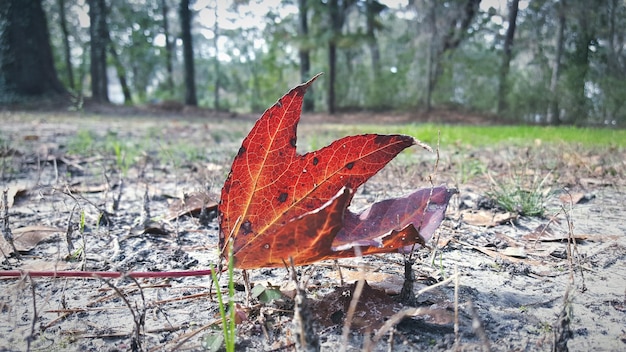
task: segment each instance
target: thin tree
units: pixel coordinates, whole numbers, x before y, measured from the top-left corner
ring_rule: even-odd
[[[598,14],[589,11],[588,2],[580,0],[568,2],[568,9],[573,11],[576,25],[570,30],[573,40],[573,52],[570,53],[568,60],[568,79],[567,85],[570,95],[570,120],[575,123],[581,122],[587,118],[588,108],[588,99],[585,93],[585,87],[587,83],[588,75],[590,67],[591,56],[590,45],[597,42],[596,33],[596,23]]]
[[[63,49],[65,65],[68,82],[70,88],[75,89],[73,69],[71,61],[71,50],[69,42],[69,33],[67,25],[66,11],[65,6],[65,0],[58,0],[57,3],[59,10],[59,23],[62,33]]]
[[[329,67],[328,84],[327,109],[329,114],[334,114],[336,109],[335,96],[336,65],[336,60],[337,44],[336,46],[337,37],[341,28],[340,24],[338,0],[328,0],[328,9],[332,33],[332,37],[328,43],[328,63]]]
[[[91,59],[90,63],[91,83],[92,97],[94,101],[104,103],[109,102],[108,93],[107,65],[106,64],[106,53],[108,38],[108,32],[106,22],[106,7],[105,0],[88,0],[89,7],[90,29],[90,49]]]
[[[179,8],[179,12],[181,25],[181,37],[183,45],[184,74],[185,90],[185,99],[184,101],[186,105],[197,106],[197,100],[195,82],[195,75],[193,47],[191,32],[191,26],[192,14],[190,8],[189,9],[190,1],[188,0],[181,0]]]
[[[128,82],[127,78],[126,71],[120,59],[114,44],[109,36],[108,41],[108,46],[111,57],[117,73],[118,79],[119,80],[124,98],[124,104],[132,104],[132,96]]]
[[[430,34],[430,40],[428,49],[427,68],[427,80],[425,104],[426,111],[430,112],[432,108],[432,96],[435,87],[437,76],[439,61],[440,43],[439,41],[437,21],[437,0],[431,0],[429,8],[428,22]]]
[[[497,114],[502,114],[506,108],[506,98],[508,87],[507,81],[510,68],[510,63],[512,59],[512,52],[519,6],[519,0],[513,0],[509,3],[508,26],[505,37],[501,67],[500,66],[497,108]]]
[[[380,71],[380,52],[377,41],[376,34],[375,33],[379,26],[377,21],[377,17],[387,7],[376,0],[366,0],[366,31],[367,45],[369,49],[371,57],[372,69],[375,79],[378,78]]]
[[[167,0],[161,0],[161,7],[163,19],[163,32],[165,39],[165,48],[166,72],[166,88],[169,94],[173,94],[174,92],[173,72],[172,57],[172,43],[170,38],[168,14],[169,10]]]
[[[214,106],[215,110],[220,110],[220,84],[221,86],[220,75],[219,48],[219,37],[218,14],[218,2],[216,1],[214,5],[215,6],[214,11],[215,21],[213,30],[214,34],[213,43],[215,52],[214,69]]]
[[[301,39],[301,43],[299,47],[300,71],[300,78],[301,82],[305,82],[309,80],[311,75],[310,69],[311,65],[310,56],[310,51],[308,43],[309,30],[308,25],[308,8],[309,8],[307,0],[298,0],[299,11],[298,20],[298,29]],[[309,112],[314,110],[314,101],[311,87],[309,89],[308,94],[305,95],[303,105],[303,110]]]
[[[67,91],[58,78],[54,65],[46,17],[42,7],[42,0],[36,0],[26,1],[22,0],[1,0],[0,5],[0,102],[12,102],[19,101],[22,97],[61,96],[67,96]]]
[[[441,1],[431,0],[429,12],[431,35],[431,41],[429,50],[427,88],[425,103],[427,111],[430,111],[432,106],[432,96],[442,72],[444,55],[454,52],[467,37],[468,30],[478,12],[481,0],[465,0],[458,4],[460,14],[453,16],[445,25],[447,30],[443,34],[441,38],[439,36],[438,14],[437,7],[441,5]],[[451,13],[449,6],[446,6],[446,12]]]
[[[553,63],[550,84],[550,101],[547,116],[547,124],[560,124],[558,90],[558,85],[561,69],[561,65],[564,43],[564,32],[566,23],[565,10],[565,0],[561,0],[556,6],[557,12],[557,28],[556,49],[554,61]]]
[[[328,65],[329,65],[327,106],[329,114],[334,114],[336,111],[336,94],[335,89],[337,65],[337,46],[345,20],[348,9],[354,4],[354,0],[328,0],[327,7],[331,31],[330,39],[328,42]]]

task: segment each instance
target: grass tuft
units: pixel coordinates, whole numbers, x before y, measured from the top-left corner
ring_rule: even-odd
[[[536,177],[532,179],[528,185],[525,185],[523,177],[518,176],[504,182],[495,180],[491,178],[493,186],[491,191],[487,192],[487,196],[495,202],[500,207],[506,211],[516,213],[523,216],[530,216],[543,217],[546,210],[545,203],[551,194],[551,190],[544,185],[549,175],[539,181]]]

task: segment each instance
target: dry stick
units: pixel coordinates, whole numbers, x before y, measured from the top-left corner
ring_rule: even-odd
[[[295,327],[295,343],[296,351],[316,352],[320,351],[319,338],[315,331],[309,306],[306,295],[305,286],[302,282],[298,281],[295,268],[294,262],[292,257],[290,257],[290,268],[291,277],[295,284],[296,290],[293,323]]]
[[[135,341],[137,349],[141,351],[142,350],[141,345],[141,326],[143,325],[142,321],[145,317],[145,311],[139,319],[132,306],[125,295],[114,285],[109,280],[104,278],[99,278],[104,282],[117,293],[124,302],[130,311],[133,318],[133,321],[135,325]],[[143,298],[143,292],[142,295]],[[132,349],[135,350],[135,348]]]
[[[147,228],[150,222],[151,215],[150,214],[150,200],[148,192],[148,185],[146,182],[145,187],[145,189],[143,199],[143,205],[141,215],[140,223],[143,229]]]
[[[346,315],[342,332],[342,343],[339,351],[345,351],[348,345],[348,339],[351,325],[360,297],[362,293],[365,282],[365,271],[362,264],[359,268],[360,277],[356,284]],[[362,253],[360,247],[356,246],[358,247],[354,247],[355,254],[357,258],[362,259]]]
[[[567,287],[564,295],[563,302],[563,306],[556,321],[553,326],[553,338],[552,352],[569,352],[567,345],[568,340],[573,337],[573,333],[570,327],[570,323],[571,321],[570,317],[571,315],[569,311],[568,307],[571,308],[569,297],[571,282]]]
[[[486,352],[491,351],[490,342],[483,325],[481,320],[471,300],[467,300],[467,305],[471,313],[472,317],[472,327],[475,333],[480,337],[482,350]]]
[[[75,203],[71,211],[67,221],[67,226],[66,230],[65,237],[68,253],[69,256],[71,256],[74,250],[74,246],[72,241],[71,236],[73,233],[73,224],[72,219],[75,212],[76,206],[77,208],[78,203]]]
[[[388,345],[388,352],[392,352],[393,351],[393,347],[394,335],[395,329],[392,328],[389,334]]]
[[[439,129],[438,132],[437,145],[435,150],[436,154],[436,159],[432,174],[429,177],[429,181],[431,185],[431,193],[428,199],[429,203],[432,196],[432,190],[434,187],[434,182],[433,180],[437,175],[440,158],[440,148],[441,132]],[[438,231],[435,241],[434,249],[433,249],[430,262],[434,263],[440,237],[440,231]],[[427,203],[427,207],[424,209],[427,209],[428,205]]]
[[[0,277],[13,277],[18,278],[24,275],[32,277],[48,277],[59,278],[63,277],[80,278],[90,278],[94,279],[105,278],[118,278],[126,276],[133,278],[175,278],[195,276],[211,276],[211,270],[174,271],[166,272],[130,272],[126,273],[122,272],[90,271],[39,271],[17,270],[8,270],[6,271],[0,271]]]
[[[574,227],[573,222],[570,215],[570,212],[564,210],[564,212],[568,226],[568,240],[567,249],[568,261],[570,269],[570,284],[573,284],[574,280],[574,274],[575,270],[573,267],[573,261],[572,254],[575,253],[581,277],[582,283],[581,292],[585,292],[587,290],[585,282],[584,274],[580,259],[580,254],[578,250],[576,238],[575,240],[574,235]],[[573,207],[572,202],[569,206]],[[572,243],[573,245],[573,252],[572,249]]]
[[[146,308],[146,302],[142,287],[136,279],[131,277],[130,279],[132,280],[137,287],[139,291],[142,302],[142,308],[140,316],[140,320],[136,325],[136,337],[139,342],[141,338],[141,330],[145,331],[145,321],[147,309]]]
[[[118,186],[119,187],[119,191],[116,198],[114,195],[114,197],[112,207],[113,211],[116,212],[119,208],[123,191],[124,183],[124,179],[120,174]]]
[[[339,275],[340,281],[340,286],[344,286],[344,280],[341,268],[337,259],[336,258],[333,262],[336,269]]]
[[[456,280],[455,278],[454,301],[454,323],[455,345],[455,350],[459,350],[460,348],[459,322],[459,287],[460,281],[458,271],[458,265],[455,265],[455,272]]]
[[[192,338],[203,331],[215,325],[218,325],[222,323],[222,319],[219,318],[195,330],[180,336],[172,341],[173,342],[179,341],[171,349],[167,348],[164,350],[173,351],[178,350],[180,347]],[[149,351],[156,351],[161,350],[163,346],[157,346]]]
[[[412,306],[416,306],[416,298],[414,294],[414,285],[416,280],[415,275],[413,268],[413,264],[415,263],[415,260],[411,258],[405,258],[404,263],[404,280],[402,288],[399,297],[399,301],[405,304]],[[411,250],[411,255],[413,252]]]
[[[14,242],[12,233],[9,224],[9,215],[8,208],[9,210],[8,199],[8,190],[6,187],[3,192],[3,222],[2,233],[4,238],[11,246],[16,258],[19,260],[21,257],[19,252],[16,248]],[[8,258],[3,250],[3,254],[8,263]]]
[[[31,324],[31,330],[30,335],[26,338],[27,342],[27,351],[30,351],[31,343],[35,338],[35,335],[36,323],[38,319],[38,315],[37,308],[36,299],[35,284],[32,278],[28,277],[31,288],[32,297],[33,305],[33,316]]]

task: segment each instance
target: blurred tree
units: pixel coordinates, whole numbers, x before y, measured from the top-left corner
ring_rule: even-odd
[[[311,64],[309,42],[309,36],[308,13],[309,6],[307,0],[298,0],[298,8],[299,12],[298,17],[298,32],[300,39],[299,50],[298,48],[300,63],[300,81],[305,82],[311,78]],[[314,110],[314,98],[312,92],[312,88],[309,88],[309,93],[305,95],[303,106],[303,110],[309,112]]]
[[[330,30],[330,37],[328,41],[328,73],[327,108],[329,114],[334,114],[336,111],[336,88],[337,66],[337,45],[342,33],[342,29],[344,25],[349,8],[355,3],[355,0],[327,0],[326,8]]]
[[[509,3],[508,24],[503,47],[502,61],[499,74],[499,84],[497,102],[497,114],[500,115],[505,111],[506,107],[507,84],[508,75],[510,68],[510,64],[512,57],[512,50],[514,39],[519,6],[519,0],[511,0]]]
[[[437,0],[431,0],[429,6],[429,23],[431,38],[429,48],[427,83],[425,105],[426,110],[430,111],[432,107],[432,96],[445,65],[444,57],[453,53],[468,36],[468,30],[479,10],[480,0],[459,0],[451,2],[445,2]]]
[[[66,96],[67,91],[58,78],[54,64],[46,18],[41,0],[1,0],[0,5],[0,102],[5,103],[18,102],[27,97],[58,96]]]
[[[380,21],[379,16],[387,7],[376,0],[366,0],[365,6],[366,28],[366,33],[367,43],[371,57],[372,70],[374,77],[374,81],[376,81],[380,74],[380,53],[375,32],[383,27]]]
[[[570,42],[573,50],[566,53],[568,63],[568,67],[565,72],[566,76],[566,88],[569,94],[569,109],[567,118],[571,121],[577,123],[586,120],[589,106],[588,97],[585,91],[587,83],[589,83],[588,76],[593,53],[591,51],[591,46],[597,51],[598,44],[597,29],[596,25],[599,18],[599,13],[588,11],[588,2],[580,0],[575,0],[568,3],[572,16],[572,25],[570,29]]]
[[[558,82],[560,77],[562,56],[563,56],[564,38],[565,24],[566,26],[565,7],[566,7],[565,0],[560,0],[557,4],[557,19],[558,23],[556,32],[557,34],[555,46],[555,56],[553,61],[551,78],[550,83],[550,101],[546,119],[548,124],[560,124],[560,116],[558,94]]]
[[[169,18],[168,20],[169,8],[166,0],[161,0],[162,21],[163,25],[163,32],[165,44],[165,51],[166,73],[166,89],[170,96],[174,94],[173,68],[172,61],[172,42],[170,37]]]
[[[197,106],[197,101],[195,78],[194,58],[193,49],[193,45],[191,33],[191,26],[192,14],[190,8],[190,0],[180,0],[179,12],[181,27],[181,37],[183,45],[184,75],[185,96],[184,101],[186,105]]]
[[[109,102],[108,91],[107,66],[106,51],[109,36],[106,21],[106,5],[105,0],[88,0],[89,7],[90,29],[90,61],[91,83],[92,96],[93,100],[102,103]]]
[[[65,0],[57,0],[57,3],[59,11],[59,23],[62,33],[63,49],[65,66],[69,88],[74,89],[76,88],[74,80],[74,76],[73,69],[71,61],[71,48],[69,42],[69,33],[67,24],[66,11],[66,7]]]
[[[113,64],[116,70],[119,82],[122,89],[124,100],[124,104],[132,105],[132,96],[128,82],[126,71],[122,63],[118,53],[116,49],[116,44],[112,41],[107,30],[107,43]]]
[[[219,33],[218,18],[219,14],[218,7],[218,2],[216,1],[214,5],[214,13],[215,19],[213,29],[214,38],[213,39],[213,45],[215,53],[215,57],[213,61],[214,65],[213,78],[214,76],[214,100],[213,104],[215,110],[220,110],[220,100],[221,78],[220,70],[219,49]]]

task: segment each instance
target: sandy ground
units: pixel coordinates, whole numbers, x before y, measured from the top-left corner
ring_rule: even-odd
[[[404,281],[404,256],[393,254],[341,260],[337,264],[325,262],[297,269],[300,281],[305,283],[308,308],[304,313],[313,324],[322,350],[386,350],[619,351],[626,350],[626,235],[625,150],[540,145],[494,147],[441,146],[439,167],[433,181],[459,189],[434,240],[414,254],[415,304],[400,303],[397,298]],[[8,223],[21,253],[19,260],[3,242],[2,270],[178,271],[206,269],[217,260],[218,222],[213,212],[200,216],[195,212],[177,217],[176,200],[201,191],[216,201],[233,156],[251,125],[250,119],[224,117],[193,119],[114,117],[11,113],[2,111],[0,136],[1,188],[8,190]],[[102,351],[210,350],[211,341],[221,334],[218,306],[212,294],[210,276],[164,279],[0,278],[0,351]],[[294,285],[286,268],[250,270],[251,283],[264,287],[247,303],[240,271],[235,272],[237,311],[242,320],[237,326],[237,350],[293,350],[297,331],[293,323]],[[360,190],[352,204],[357,208],[428,185],[436,157],[417,150],[394,161]],[[493,181],[504,183],[516,180],[546,193],[546,211],[544,218],[506,214],[487,199]],[[312,116],[300,126],[299,148],[318,147],[343,134],[344,129],[319,116]],[[362,289],[348,336],[342,337],[349,305],[355,294],[355,282],[364,275],[368,284]],[[380,116],[387,122],[403,118]],[[219,283],[225,288],[228,282],[224,275]]]

